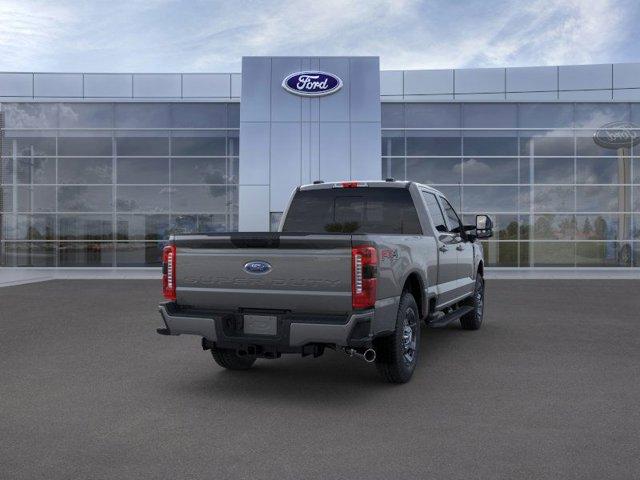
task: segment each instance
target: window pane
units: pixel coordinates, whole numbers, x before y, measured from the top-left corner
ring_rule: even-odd
[[[0,189],[0,212],[9,212],[13,211],[13,187],[2,186]]]
[[[240,128],[240,103],[227,103],[228,121],[228,127],[233,128]]]
[[[120,267],[155,267],[162,265],[162,250],[163,246],[161,243],[123,242],[116,243],[116,264]]]
[[[59,244],[59,266],[64,267],[83,267],[87,266],[96,267],[111,267],[113,263],[114,252],[113,243],[107,243],[95,242],[91,243],[77,242],[63,242]]]
[[[606,242],[578,242],[576,246],[576,262],[578,267],[631,267],[632,243]]]
[[[520,141],[520,155],[527,156],[574,156],[574,138],[569,132],[564,136],[559,136],[559,134],[552,132],[537,132],[521,132]]]
[[[401,156],[405,155],[405,150],[404,131],[386,131],[382,130],[382,147],[381,151],[383,156]]]
[[[59,238],[63,240],[111,240],[113,237],[113,220],[110,214],[76,214],[72,215],[59,215],[58,219],[59,231]]]
[[[519,105],[519,126],[522,128],[569,128],[573,127],[573,104],[556,104],[534,103],[530,104],[524,103]]]
[[[169,153],[169,141],[167,136],[140,136],[138,137],[120,137],[116,138],[117,146],[117,154],[120,156],[167,156]]]
[[[581,131],[576,133],[576,149],[577,155],[590,156],[618,156],[622,154],[628,154],[631,147],[631,142],[624,149],[620,148],[614,148],[599,146],[594,140],[594,131]]]
[[[177,103],[171,105],[172,115],[172,127],[177,128],[227,128],[227,104],[223,103],[210,103],[206,104],[190,103]]]
[[[483,241],[482,243],[486,265],[490,267],[518,267],[518,242],[507,242]]]
[[[406,127],[411,128],[460,128],[460,105],[456,104],[423,103],[405,103]]]
[[[549,267],[571,267],[575,266],[575,244],[571,242],[531,242],[530,255],[532,257],[534,266]]]
[[[169,235],[170,225],[169,215],[148,215],[130,214],[126,215],[120,214],[117,217],[117,240],[160,240],[167,239]]]
[[[205,187],[195,186],[179,187],[172,187],[172,211],[177,212],[226,212],[230,200],[226,193],[226,187],[222,186],[211,186]]]
[[[113,195],[111,186],[67,186],[63,187],[58,187],[58,211],[63,212],[110,212],[113,207]]]
[[[621,214],[593,214],[589,215],[577,215],[577,231],[576,238],[579,240],[625,240],[631,238],[631,219],[629,215]]]
[[[80,127],[101,128],[111,128],[113,125],[113,105],[109,103],[60,103],[59,124],[61,128],[76,128]]]
[[[112,158],[58,158],[58,182],[64,184],[103,184],[112,183]]]
[[[533,215],[534,226],[533,231],[533,238],[539,240],[571,240],[575,239],[576,223],[575,215]]]
[[[207,233],[224,232],[232,230],[227,225],[227,216],[222,214],[220,215],[176,215],[172,216],[172,221],[171,232],[174,234],[199,233]]]
[[[118,186],[116,206],[117,210],[121,212],[170,212],[170,187],[154,186]]]
[[[56,252],[54,243],[43,242],[29,243],[12,243],[3,244],[5,252],[2,261],[2,266],[25,267],[51,267],[55,266],[55,258]]]
[[[48,133],[52,136],[35,136],[39,133],[34,132],[34,136],[22,136],[18,137],[10,136],[5,137],[2,142],[2,151],[3,155],[10,156],[14,155],[14,148],[16,156],[23,156],[28,157],[54,155],[56,154],[56,140],[52,133]],[[25,135],[25,132],[20,132],[19,135]],[[43,135],[47,135],[45,132]]]
[[[608,123],[620,121],[625,122],[630,122],[630,111],[629,104],[621,103],[577,103],[575,106],[575,126],[578,128],[585,128],[590,127],[599,128]]]
[[[216,133],[208,133],[206,135],[188,137],[184,136],[174,136],[172,139],[172,155],[198,156],[222,156],[226,155],[226,151],[225,147],[226,141],[225,132],[220,132]]]
[[[464,127],[469,128],[517,128],[517,105],[513,104],[491,104],[479,103],[477,104],[464,104]]]
[[[628,183],[631,176],[631,159],[628,157],[621,157],[617,158],[611,157],[602,157],[600,158],[578,158],[576,163],[577,183]]]
[[[227,177],[226,168],[226,160],[223,158],[210,159],[212,158],[172,158],[172,179],[174,184],[196,184],[200,183],[207,184],[223,184],[228,183],[229,179]]]
[[[55,186],[22,186],[18,188],[17,211],[26,213],[33,212],[51,212],[55,211]]]
[[[0,157],[0,184],[9,184],[13,183],[13,159],[9,158]]]
[[[468,213],[473,212],[481,213],[490,212],[518,212],[518,191],[517,187],[497,186],[498,187],[463,186],[463,210]]]
[[[534,188],[534,211],[539,212],[575,212],[575,187],[536,186]]]
[[[439,132],[407,131],[406,134],[407,155],[414,156],[459,156],[461,153],[461,139],[458,132],[438,131]]]
[[[6,128],[57,128],[58,108],[57,104],[47,103],[2,103],[2,111],[5,117],[5,124]]]
[[[574,184],[574,158],[534,158],[534,182],[540,184],[550,183],[555,184]]]
[[[502,214],[498,215],[494,214],[490,214],[490,217],[493,222],[494,227],[493,228],[494,237],[489,241],[502,240],[518,240],[518,217],[516,214],[510,215],[506,215]],[[476,225],[476,215],[467,215],[464,215],[463,223],[466,225]]]
[[[405,180],[405,159],[401,158],[382,158],[382,178],[393,178],[397,180]]]
[[[227,130],[227,156],[239,156],[239,130]]]
[[[465,158],[463,161],[463,178],[465,184],[472,184],[476,183],[483,184],[514,184],[518,183],[518,158]]]
[[[577,211],[590,212],[600,212],[631,211],[631,204],[630,191],[629,187],[621,186],[578,186],[577,189],[576,199]]]
[[[381,116],[382,128],[405,128],[404,117],[404,104],[400,103],[381,103]]]
[[[17,229],[15,239],[20,240],[55,240],[55,215],[50,214],[48,215],[17,215]]]
[[[273,232],[277,232],[278,230],[279,224],[283,214],[283,212],[270,212],[270,231]]]
[[[18,183],[29,184],[52,184],[56,183],[55,179],[56,171],[56,163],[55,158],[29,158],[21,157],[16,159],[17,163],[17,179]]]
[[[638,184],[640,184],[640,157],[638,158],[634,158],[633,161],[633,183]]]
[[[88,137],[58,137],[58,155],[63,156],[112,156],[112,141],[111,137],[86,136]]]
[[[461,172],[461,160],[458,158],[409,158],[406,160],[407,174],[407,179],[430,185],[439,184],[448,184],[446,183],[456,184],[460,183],[462,179]]]
[[[117,184],[169,184],[169,158],[127,158],[119,157],[117,160]]]
[[[489,132],[484,132],[486,136],[482,135],[483,132],[467,132],[463,140],[463,150],[465,155],[484,156],[500,156],[517,155],[518,151],[518,140],[514,133],[511,134],[514,136],[500,135]]]
[[[115,127],[120,128],[166,128],[170,127],[170,117],[169,104],[157,103],[147,103],[143,104],[139,103],[132,104],[120,103],[115,103]]]

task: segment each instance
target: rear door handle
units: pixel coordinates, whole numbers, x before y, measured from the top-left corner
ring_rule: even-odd
[[[448,251],[448,249],[445,245],[442,245],[439,247],[439,251],[444,252]]]

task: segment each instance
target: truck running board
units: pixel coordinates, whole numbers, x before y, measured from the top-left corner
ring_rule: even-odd
[[[436,314],[428,318],[427,326],[434,328],[438,328],[446,326],[450,323],[458,319],[462,316],[472,311],[473,311],[473,306],[462,306],[457,309],[445,314],[442,312],[436,312]]]

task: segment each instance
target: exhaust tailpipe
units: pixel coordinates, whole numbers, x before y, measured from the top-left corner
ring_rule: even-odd
[[[367,349],[362,353],[355,350],[355,349],[347,347],[343,349],[344,353],[352,357],[360,358],[361,359],[368,363],[373,363],[376,358],[376,354],[375,350],[371,348]]]

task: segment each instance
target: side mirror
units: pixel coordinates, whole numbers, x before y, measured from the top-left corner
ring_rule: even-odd
[[[493,225],[492,221],[488,215],[476,215],[476,238],[489,238],[493,236],[493,230],[492,232]]]

